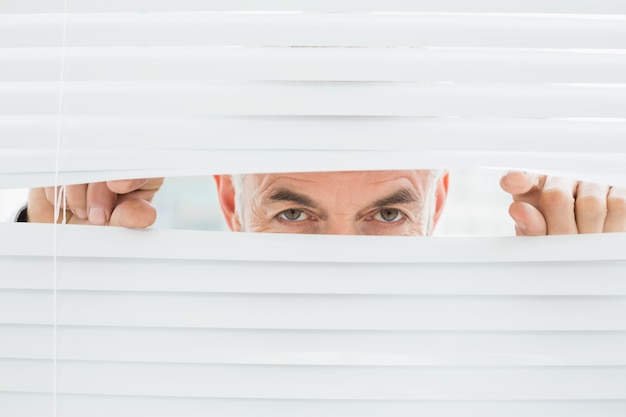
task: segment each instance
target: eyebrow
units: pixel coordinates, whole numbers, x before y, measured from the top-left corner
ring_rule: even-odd
[[[370,206],[373,207],[382,207],[399,204],[409,204],[419,202],[421,201],[420,197],[411,188],[402,188],[392,193],[373,202]],[[307,196],[286,188],[279,188],[272,193],[269,197],[269,200],[279,202],[290,202],[312,208],[318,208],[318,206]]]
[[[317,208],[317,205],[307,196],[296,192],[286,188],[279,188],[272,193],[269,197],[270,201],[285,202],[290,202],[298,204],[304,206],[312,208]]]
[[[388,195],[373,202],[371,206],[374,207],[381,207],[399,204],[408,204],[415,203],[421,201],[420,197],[415,193],[415,191],[409,188],[402,188]]]

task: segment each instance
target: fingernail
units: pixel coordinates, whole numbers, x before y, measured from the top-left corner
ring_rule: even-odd
[[[82,208],[75,208],[77,209],[73,210],[75,215],[79,218],[82,219],[87,219],[88,216],[87,215],[86,209]]]
[[[99,208],[94,207],[89,209],[89,213],[88,218],[91,223],[97,225],[104,225],[106,222],[106,215],[105,211]]]
[[[527,231],[527,227],[524,223],[520,222],[515,222],[517,228],[519,232],[524,233]]]

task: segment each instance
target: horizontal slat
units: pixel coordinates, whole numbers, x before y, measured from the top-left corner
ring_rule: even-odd
[[[63,114],[92,116],[99,115],[178,117],[198,117],[214,115],[375,116],[440,116],[463,117],[546,117],[623,118],[626,105],[626,85],[536,85],[452,84],[410,83],[326,83],[319,82],[267,83],[170,82],[156,83],[151,82],[69,83],[63,85]],[[59,83],[24,83],[0,84],[0,112],[6,115],[39,114],[57,114],[59,99]]]
[[[57,116],[0,116],[0,135],[3,139],[3,151],[27,150],[31,147],[56,152],[58,129],[61,122],[61,150],[141,150],[145,152],[157,150],[177,151],[190,150],[249,150],[254,149],[277,150],[359,150],[484,151],[599,153],[626,153],[626,119],[566,119],[458,118],[390,117],[238,116],[225,116],[166,118],[106,116],[78,116],[64,115],[61,121]],[[206,140],[209,135],[220,140]],[[176,142],[172,143],[171,137],[176,137]]]
[[[165,150],[169,151],[198,150],[352,150],[356,151],[375,150],[379,151],[400,150],[441,151],[495,151],[573,153],[626,153],[626,144],[620,140],[626,133],[626,119],[591,120],[587,119],[556,120],[540,119],[472,118],[372,117],[242,116],[217,116],[202,118],[159,118],[64,116],[60,122],[56,116],[0,116],[0,134],[8,141],[2,145],[4,150],[26,150],[31,146],[56,152],[58,125],[62,123],[61,150]],[[207,134],[222,140],[206,141]],[[175,144],[170,140],[174,136],[178,136]],[[466,138],[472,133],[472,141]]]
[[[618,0],[597,0],[593,2],[575,2],[564,0],[528,0],[524,2],[503,2],[495,0],[476,0],[469,3],[462,0],[441,0],[435,3],[425,0],[315,0],[273,0],[260,3],[254,0],[232,0],[226,3],[214,0],[179,0],[175,2],[167,0],[110,0],[106,2],[95,0],[83,0],[79,2],[68,2],[68,12],[119,12],[174,11],[282,11],[286,10],[307,11],[459,11],[467,12],[568,13],[626,14],[626,7]],[[25,2],[18,0],[4,0],[0,13],[25,13],[64,12],[64,4],[63,0],[32,0]]]
[[[496,368],[490,369],[471,367],[447,368],[397,367],[287,366],[134,364],[133,364],[58,361],[58,393],[146,396],[160,396],[226,398],[385,400],[622,400],[626,398],[626,367],[570,368]],[[49,364],[44,361],[0,360],[0,370],[4,374],[46,371]],[[21,384],[14,391],[33,391],[41,388],[42,384],[35,381],[31,384]],[[0,380],[0,390],[12,389],[9,384]]]
[[[135,417],[139,415],[149,415],[155,417],[173,417],[183,415],[189,417],[204,417],[208,415],[219,415],[233,417],[249,417],[252,409],[255,416],[264,417],[291,417],[295,415],[309,417],[317,416],[340,417],[355,415],[366,417],[385,417],[391,415],[401,417],[424,415],[435,417],[446,417],[462,415],[468,417],[560,417],[623,417],[626,407],[626,401],[613,400],[601,401],[583,401],[579,400],[561,401],[443,401],[382,401],[364,400],[360,401],[314,400],[283,400],[172,398],[158,397],[104,396],[82,395],[58,395],[57,400],[62,406],[57,415],[59,417],[83,417],[88,413],[90,417]],[[0,393],[0,411],[8,411],[12,417],[52,416],[52,396],[44,394]]]
[[[316,416],[341,417],[348,415],[357,415],[365,417],[385,417],[390,415],[404,417],[424,414],[435,417],[447,417],[459,415],[470,417],[550,417],[622,417],[626,408],[626,401],[613,400],[601,401],[491,401],[381,401],[293,400],[217,399],[111,396],[75,395],[58,395],[57,399],[64,407],[58,412],[57,417],[84,417],[87,412],[90,417],[108,417],[112,415],[120,417],[135,417],[139,415],[149,415],[155,417],[171,417],[183,415],[190,417],[204,417],[208,415],[226,415],[230,417],[249,417],[252,409],[255,416],[264,417],[291,417],[295,415],[310,417]],[[13,417],[52,416],[52,395],[39,394],[7,393],[0,393],[0,411],[8,409]]]
[[[20,223],[0,223],[0,233],[8,238],[0,241],[0,253],[4,256],[51,256],[56,253],[58,257],[173,259],[234,261],[291,262],[388,263],[418,263],[422,264],[441,263],[596,261],[624,260],[624,253],[621,249],[626,238],[623,233],[549,236],[526,238],[504,237],[453,237],[431,238],[389,236],[301,235],[172,230],[160,229],[137,230],[109,227]],[[58,246],[53,245],[55,236],[58,236]]]
[[[54,384],[54,361],[50,360],[22,360],[0,359],[0,392],[7,391],[11,392],[52,393]]]
[[[61,360],[206,364],[397,366],[451,367],[458,366],[510,367],[622,366],[626,366],[626,332],[405,332],[383,331],[306,331],[187,329],[172,329],[60,326],[57,330],[57,358]],[[34,326],[0,325],[0,337],[5,341],[0,347],[0,358],[23,359],[52,359],[53,326]]]
[[[504,237],[449,237],[435,238],[391,236],[302,235],[256,233],[241,233],[158,229],[138,230],[110,227],[21,223],[0,223],[0,235],[8,237],[0,241],[0,253],[4,256],[51,256],[56,253],[58,257],[173,259],[234,261],[289,262],[315,262],[409,264],[501,262],[622,261],[626,258],[623,250],[625,235],[621,233],[541,236],[528,238]],[[58,237],[57,246],[53,246],[55,236]]]
[[[53,281],[52,274],[54,270],[54,263],[52,257],[20,256],[11,257],[3,256],[0,259],[0,288],[29,289],[51,289],[53,285]],[[5,239],[11,240],[9,237]]]
[[[59,291],[57,295],[57,324],[65,325],[172,327],[206,328],[381,330],[409,330],[536,331],[626,331],[626,297],[620,296],[417,296],[240,294],[177,294],[105,292]],[[0,293],[0,324],[52,324],[53,299],[51,291],[28,291],[4,290]]]
[[[68,48],[63,54],[60,48],[6,48],[0,50],[0,81],[58,81],[61,77],[61,57],[65,56],[64,77],[65,81],[140,81],[173,80],[312,81],[441,81],[466,82],[573,83],[626,83],[626,53],[620,50],[604,51],[526,50],[472,48],[442,48],[422,49],[400,48],[244,48],[182,47],[143,48],[121,47],[82,48],[78,47]]]
[[[578,85],[522,85],[398,83],[321,83],[317,82],[283,83],[214,83],[210,82],[168,83],[121,83],[65,83],[63,89],[63,114],[92,116],[97,115],[113,115],[143,117],[198,117],[216,115],[307,116],[422,116],[481,117],[546,117],[623,118],[626,105],[626,86]],[[60,83],[24,83],[0,84],[0,112],[5,115],[54,115],[58,113]]]
[[[416,262],[412,264],[371,263],[367,264],[352,263],[292,262],[193,261],[150,259],[82,258],[64,258],[57,261],[57,288],[62,290],[180,292],[328,294],[497,295],[626,295],[626,261],[578,262],[440,263]],[[33,257],[4,257],[0,263],[0,289],[53,289],[53,259]],[[160,274],[145,274],[147,270],[157,270]]]
[[[206,46],[347,46],[374,47],[423,46],[550,48],[626,48],[626,16],[528,15],[454,13],[377,14],[359,13],[350,14],[338,13],[188,13],[157,13],[71,14],[67,16],[67,46],[159,46],[163,45]],[[49,15],[0,15],[0,47],[41,47],[62,45],[64,14]]]
[[[68,2],[68,12],[119,12],[174,11],[279,11],[289,10],[302,11],[341,11],[345,12],[362,11],[428,11],[483,12],[540,13],[574,13],[619,14],[626,13],[626,7],[618,0],[597,0],[593,2],[575,2],[564,0],[528,0],[524,2],[503,2],[495,0],[475,0],[470,3],[460,0],[441,0],[435,3],[425,0],[363,0],[359,1],[349,0],[276,0],[259,3],[254,0],[232,0],[226,3],[214,0],[181,0],[174,2],[167,0],[111,0],[103,3],[97,0],[83,0],[79,2]],[[0,13],[62,13],[65,9],[63,0],[32,0],[25,2],[18,0],[4,0]]]
[[[108,152],[97,153],[98,160],[93,152],[83,153],[63,154],[61,169],[58,173],[54,170],[57,153],[51,152],[45,157],[33,160],[33,155],[9,152],[1,156],[9,163],[9,172],[0,175],[0,187],[11,188],[49,186],[57,184],[76,184],[120,179],[211,175],[216,174],[298,172],[325,171],[346,171],[473,168],[477,166],[530,171],[596,183],[617,186],[626,186],[626,176],[623,172],[624,155],[591,154],[586,156],[573,154],[555,154],[548,159],[537,154],[501,153],[465,153],[402,151],[380,153],[352,151],[348,153],[339,151],[261,151],[169,152],[132,152],[128,151]],[[136,168],[139,163],[143,169]]]
[[[0,345],[0,358],[31,359],[48,359],[52,360],[54,357],[54,345],[55,341],[54,327],[51,325],[38,326],[34,325],[0,325],[0,339],[2,342]]]
[[[9,415],[13,417],[54,417],[54,398],[53,394],[42,394],[15,392],[0,392],[0,413],[3,415]]]

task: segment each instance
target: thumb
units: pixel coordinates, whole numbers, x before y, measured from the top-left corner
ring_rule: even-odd
[[[150,226],[156,221],[157,213],[155,208],[149,203],[142,199],[127,199],[116,206],[111,215],[109,225],[114,226],[119,226],[129,228],[146,228]]]

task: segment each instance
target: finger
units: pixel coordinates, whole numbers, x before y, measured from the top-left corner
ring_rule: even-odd
[[[49,203],[54,207],[58,198],[58,194],[60,191],[60,187],[46,187],[44,188],[45,194],[45,196]]]
[[[607,214],[604,225],[603,232],[622,232],[626,231],[626,189],[618,187],[612,187],[609,192],[607,198]]]
[[[511,204],[509,208],[509,213],[516,224],[515,228],[517,236],[538,236],[547,234],[547,228],[545,219],[539,210],[531,204],[525,202],[517,201]]]
[[[149,180],[147,179],[133,179],[129,180],[119,180],[109,181],[106,183],[109,189],[113,192],[117,194],[126,194],[136,190],[144,186]]]
[[[54,220],[54,206],[48,197],[50,191],[46,188],[34,188],[29,190],[27,208],[27,221],[35,223],[52,223]]]
[[[538,175],[519,171],[510,171],[501,178],[500,183],[501,188],[506,192],[515,195],[524,194],[530,191],[538,182]]]
[[[66,186],[65,191],[67,208],[80,219],[87,219],[87,184],[80,184],[74,185]]]
[[[152,205],[144,200],[138,199],[128,199],[115,207],[111,216],[109,224],[115,226],[120,226],[130,228],[145,228],[150,226],[156,221],[156,210]]]
[[[586,182],[580,182],[577,187],[575,205],[575,213],[576,225],[579,233],[601,233],[604,227],[605,219],[607,215],[607,195],[610,187]]]
[[[89,184],[87,188],[87,202],[88,218],[91,223],[95,225],[104,225],[108,222],[116,201],[117,195],[108,188],[105,182],[102,182]]]
[[[69,208],[68,204],[62,198],[66,198],[66,194],[61,195],[61,186],[49,187],[32,189],[29,193],[27,216],[29,222],[35,222],[52,223],[56,212],[58,215],[56,222],[59,223],[72,220],[72,212],[68,210],[64,211],[64,207]],[[58,202],[59,207],[55,206]]]
[[[559,177],[547,177],[539,201],[539,209],[545,219],[547,227],[547,234],[551,235],[556,234],[574,234],[578,233],[576,222],[574,206],[577,181]]]

